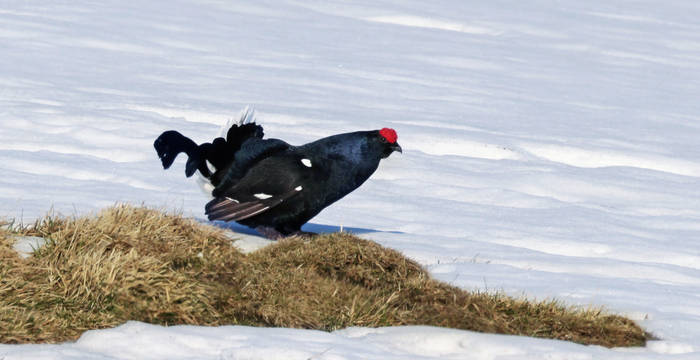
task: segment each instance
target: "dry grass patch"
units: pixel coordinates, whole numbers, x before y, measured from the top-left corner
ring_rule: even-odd
[[[104,210],[95,217],[73,218],[48,217],[28,228],[8,230],[0,228],[0,343],[56,342],[76,339],[85,330],[116,326],[130,319],[165,325],[183,324],[206,325],[240,324],[333,330],[350,326],[432,325],[485,332],[533,336],[608,346],[643,346],[649,336],[631,320],[597,310],[576,310],[554,302],[531,302],[495,294],[471,293],[432,279],[422,267],[397,252],[348,234],[339,233],[319,236],[309,240],[288,239],[248,255],[238,252],[221,230],[182,217],[144,208],[121,206]],[[15,234],[46,237],[47,244],[27,259],[21,259],[11,248]]]

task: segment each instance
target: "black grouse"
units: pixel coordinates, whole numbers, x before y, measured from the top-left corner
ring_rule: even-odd
[[[170,167],[179,153],[184,152],[189,156],[185,170],[187,178],[199,171],[214,199],[206,204],[205,211],[210,220],[234,221],[253,228],[268,238],[277,239],[287,236],[302,234],[301,227],[323,209],[356,189],[375,172],[381,159],[388,157],[394,151],[403,152],[397,141],[397,133],[388,127],[378,130],[350,132],[331,136],[300,146],[294,146],[278,139],[263,139],[263,128],[254,122],[250,114],[245,113],[239,123],[232,125],[226,134],[226,138],[218,137],[211,142],[198,145],[190,139],[173,130],[164,132],[155,140],[154,145],[165,169]]]

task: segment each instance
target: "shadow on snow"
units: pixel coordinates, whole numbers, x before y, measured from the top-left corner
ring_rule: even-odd
[[[223,229],[226,229],[237,233],[257,236],[261,236],[256,230],[234,222],[214,221],[210,221],[203,219],[197,219],[198,222],[213,225]],[[332,233],[341,231],[341,226],[310,223],[308,223],[301,227],[303,231],[318,233]],[[382,232],[400,234],[403,232],[395,231],[384,231],[373,229],[353,227],[347,227],[343,226],[342,230],[349,233],[356,234],[356,235],[369,233]]]

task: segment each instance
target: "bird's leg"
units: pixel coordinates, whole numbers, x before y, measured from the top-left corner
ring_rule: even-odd
[[[265,237],[272,240],[279,240],[285,237],[285,235],[284,235],[275,229],[276,228],[265,226],[259,226],[254,229]]]
[[[307,238],[312,237],[318,235],[317,233],[309,232],[298,230],[290,232],[286,235],[283,233],[272,227],[263,226],[259,226],[254,229],[265,237],[272,240],[279,240],[288,237],[298,236],[300,237]]]
[[[297,236],[305,238],[313,237],[319,234],[312,232],[308,232],[300,230],[293,232],[288,236]]]

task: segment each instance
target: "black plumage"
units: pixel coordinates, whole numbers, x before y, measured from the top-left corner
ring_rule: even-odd
[[[176,131],[166,131],[157,138],[154,145],[165,169],[169,168],[178,154],[183,151],[189,156],[186,166],[186,176],[192,176],[196,170],[213,185],[212,199],[206,206],[205,211],[210,220],[235,221],[256,229],[267,237],[276,238],[302,233],[300,227],[325,208],[354,190],[364,183],[377,168],[380,160],[389,156],[393,151],[401,151],[395,130],[386,128],[380,130],[362,131],[334,135],[300,146],[294,146],[278,139],[264,139],[263,127],[253,122],[232,125],[225,138],[216,138],[212,142],[199,145]]]

